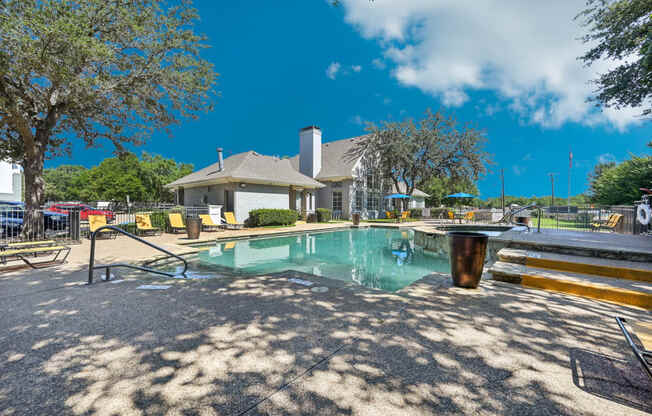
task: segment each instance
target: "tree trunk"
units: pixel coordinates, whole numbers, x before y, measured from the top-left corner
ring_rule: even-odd
[[[25,183],[25,211],[23,216],[22,237],[25,239],[37,239],[42,237],[45,231],[45,227],[43,215],[40,210],[43,202],[44,190],[44,180],[43,175],[45,155],[45,146],[43,141],[38,136],[33,140],[24,140],[25,146],[25,154],[23,162],[23,167]]]

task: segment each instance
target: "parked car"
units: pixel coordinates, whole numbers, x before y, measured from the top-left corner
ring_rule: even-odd
[[[70,210],[75,209],[80,209],[80,216],[81,220],[88,220],[88,215],[105,215],[107,222],[111,222],[115,219],[115,214],[109,210],[97,209],[90,206],[84,204],[72,203],[59,203],[57,204],[53,204],[47,209],[52,212],[65,213],[67,214]]]
[[[20,235],[24,220],[24,203],[20,202],[6,201],[0,201],[0,237],[14,237]],[[47,211],[43,211],[43,226],[46,233],[58,232],[65,231],[68,226],[68,215],[64,213],[51,212]]]

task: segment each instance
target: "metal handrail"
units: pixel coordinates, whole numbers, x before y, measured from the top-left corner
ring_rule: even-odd
[[[529,233],[530,229],[529,224],[521,223],[514,223],[513,220],[514,215],[525,210],[532,209],[537,209],[538,213],[537,218],[538,219],[537,224],[537,232],[540,233],[540,227],[542,212],[542,208],[537,206],[536,204],[532,204],[524,207],[521,207],[515,211],[511,211],[504,215],[497,223],[505,222],[513,224],[519,226],[526,226]]]
[[[127,236],[137,241],[177,259],[184,263],[183,271],[179,274],[185,276],[188,266],[188,264],[186,260],[180,256],[169,251],[161,247],[147,241],[116,226],[110,225],[105,225],[100,227],[91,233],[91,243],[89,265],[88,285],[93,284],[93,273],[95,269],[106,268],[106,281],[110,280],[110,268],[115,267],[125,267],[171,277],[179,275],[178,273],[171,273],[140,266],[123,263],[116,263],[105,265],[95,266],[95,245],[97,234],[103,230],[112,230]]]

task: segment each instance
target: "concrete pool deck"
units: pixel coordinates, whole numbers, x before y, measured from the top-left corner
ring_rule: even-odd
[[[87,275],[84,263],[72,263],[43,270],[8,272],[0,278],[0,415],[70,414],[123,415],[160,414],[180,415],[331,414],[378,415],[403,414],[538,414],[639,415],[652,411],[652,385],[631,353],[612,317],[651,320],[650,313],[636,309],[554,293],[533,290],[485,280],[475,292],[450,287],[447,276],[432,275],[395,294],[352,288],[335,280],[283,273],[267,276],[185,281],[115,271],[123,282],[84,285]],[[122,243],[122,250],[109,255],[132,259],[135,248]],[[169,285],[168,290],[139,290],[143,283]],[[290,276],[314,282],[312,287],[292,282]],[[101,241],[104,254],[119,240]],[[315,286],[329,288],[326,292],[310,290]]]

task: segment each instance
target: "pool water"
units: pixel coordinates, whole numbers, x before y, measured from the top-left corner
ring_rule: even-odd
[[[450,269],[448,257],[439,257],[424,253],[423,249],[414,246],[414,231],[372,228],[295,235],[269,238],[262,238],[218,243],[201,251],[191,268],[195,270],[223,270],[250,275],[270,273],[292,270],[355,283],[366,287],[381,289],[387,291],[396,291],[433,272],[449,273]]]

